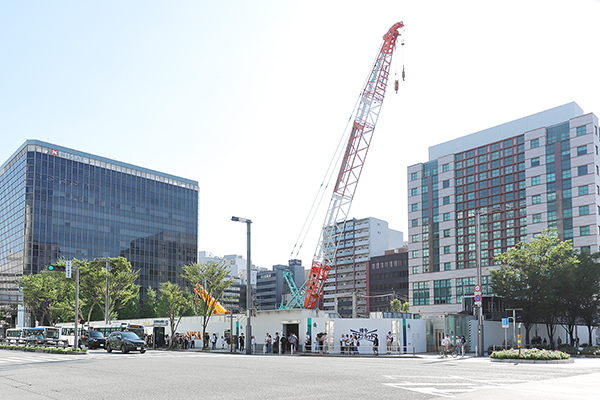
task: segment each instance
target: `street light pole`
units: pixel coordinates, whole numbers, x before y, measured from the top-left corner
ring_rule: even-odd
[[[107,326],[109,323],[109,276],[108,274],[110,270],[110,262],[108,258],[106,260],[106,288],[105,309],[105,322]]]
[[[252,293],[251,276],[251,225],[252,221],[248,219],[236,217],[232,217],[231,220],[233,221],[245,223],[247,224],[247,291],[246,295],[247,307],[247,318],[246,341],[246,354],[252,354],[251,339],[252,335],[251,316]]]
[[[502,207],[495,207],[489,210],[487,208],[474,210],[476,226],[476,256],[477,280],[476,284],[481,288],[481,303],[478,307],[478,341],[477,356],[484,356],[484,336],[483,313],[483,301],[482,278],[481,255],[481,220],[480,222],[481,215],[487,215],[490,213],[502,211]]]
[[[476,254],[477,280],[476,284],[481,288],[481,248],[481,228],[480,223],[481,209],[475,210],[476,224]],[[483,296],[481,296],[481,303],[478,307],[478,339],[477,356],[484,356],[483,348],[484,344],[483,335],[483,315],[482,310],[483,300]]]

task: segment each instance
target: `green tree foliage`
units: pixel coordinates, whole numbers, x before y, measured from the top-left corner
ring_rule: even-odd
[[[569,277],[568,284],[565,283],[562,295],[565,300],[565,305],[563,315],[563,323],[567,328],[572,344],[574,339],[574,327],[578,321],[583,321],[588,329],[588,343],[592,344],[592,332],[594,327],[598,325],[598,317],[600,306],[600,300],[599,296],[600,292],[600,253],[591,254],[584,252],[578,255],[579,263],[573,268]]]
[[[562,305],[559,297],[561,281],[569,276],[569,270],[579,264],[570,241],[560,241],[555,230],[546,230],[528,243],[520,243],[506,252],[497,256],[496,260],[502,264],[499,270],[491,271],[492,281],[491,286],[494,293],[502,297],[507,308],[522,308],[522,321],[526,329],[526,340],[529,344],[529,331],[534,323],[541,319],[545,322],[551,339],[557,322],[558,310]]]
[[[65,313],[72,290],[70,283],[64,278],[65,273],[57,271],[44,271],[33,275],[24,275],[19,279],[18,283],[22,288],[23,296],[25,305],[34,315],[39,324],[44,325],[55,325],[56,319],[65,320],[66,318]]]
[[[141,307],[140,313],[140,317],[145,318],[154,318],[158,316],[157,311],[158,300],[157,299],[157,293],[153,288],[149,287],[143,297]]]
[[[106,296],[106,279],[107,275],[106,268],[106,262],[102,260],[95,260],[93,261],[80,263],[80,299],[82,299],[86,313],[86,321],[90,322],[95,308],[100,314],[95,314],[104,316],[105,307],[104,307]]]
[[[409,312],[409,305],[408,301],[403,303],[400,299],[395,299],[390,302],[390,307],[392,312],[396,312],[407,313]]]
[[[158,310],[161,315],[166,315],[169,317],[171,330],[171,335],[177,332],[177,328],[181,320],[179,317],[183,316],[188,309],[192,306],[192,298],[189,292],[182,291],[180,287],[177,284],[169,282],[165,282],[160,285],[160,299],[158,305]],[[174,322],[176,318],[178,322]]]
[[[184,273],[182,277],[186,279],[190,284],[193,289],[197,283],[202,285],[208,294],[214,298],[218,302],[222,300],[225,290],[233,284],[233,280],[229,277],[230,269],[226,262],[205,261],[198,264],[191,264],[183,267]],[[195,303],[197,304],[196,313],[203,317],[203,338],[206,338],[206,328],[214,311],[214,306],[208,306],[201,298]],[[203,340],[204,347],[207,348],[208,344]]]
[[[139,298],[139,286],[135,282],[139,276],[139,270],[134,270],[128,260],[122,257],[110,258],[110,263],[111,269],[109,273],[109,284],[110,304],[109,304],[111,315],[117,318],[124,307],[130,302],[136,302]]]

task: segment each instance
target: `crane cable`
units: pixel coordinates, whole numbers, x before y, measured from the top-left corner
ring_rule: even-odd
[[[344,153],[345,148],[344,144],[347,143],[351,131],[348,127],[352,124],[365,88],[370,77],[369,73],[363,84],[350,116],[341,136],[336,149],[314,199],[308,214],[304,222],[301,230],[290,254],[290,259],[297,257],[301,250],[304,242],[316,215],[324,196],[327,192],[330,183],[335,172],[335,167],[339,165]],[[371,66],[370,72],[372,71],[378,58],[380,50],[378,50]],[[317,251],[315,250],[314,258]],[[294,257],[294,250],[296,252]]]

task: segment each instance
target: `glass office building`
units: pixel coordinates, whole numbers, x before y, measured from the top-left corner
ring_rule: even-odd
[[[27,140],[0,168],[0,292],[11,293],[17,290],[16,281],[22,274],[35,274],[60,258],[90,259],[125,256],[140,273],[138,281],[143,291],[148,287],[156,288],[164,281],[180,281],[181,266],[197,261],[198,213],[198,182],[36,140]]]
[[[437,316],[461,311],[463,297],[473,296],[477,273],[478,250],[482,275],[482,295],[492,297],[489,269],[499,268],[494,258],[522,241],[527,242],[546,228],[556,229],[560,240],[570,240],[577,251],[600,252],[600,167],[598,118],[592,113],[585,114],[576,103],[570,103],[431,147],[428,161],[408,167],[409,275],[409,302],[421,315]],[[481,230],[477,236],[477,218]]]

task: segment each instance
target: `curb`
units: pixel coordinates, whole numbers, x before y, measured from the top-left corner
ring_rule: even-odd
[[[501,362],[517,364],[521,363],[534,364],[565,364],[574,363],[574,360],[570,359],[550,360],[542,360],[522,359],[489,359],[493,362]]]

